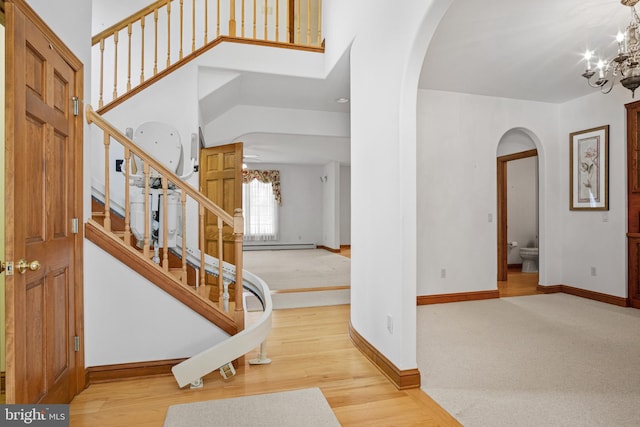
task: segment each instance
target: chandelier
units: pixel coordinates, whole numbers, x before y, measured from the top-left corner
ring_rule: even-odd
[[[632,19],[624,33],[618,32],[616,39],[618,46],[618,51],[617,56],[608,61],[600,59],[594,60],[593,51],[586,50],[584,57],[587,64],[587,70],[581,75],[586,78],[590,86],[596,88],[600,88],[602,93],[609,93],[612,89],[617,78],[619,77],[621,85],[630,90],[633,98],[635,90],[640,86],[640,19],[634,7],[640,0],[620,0],[623,5],[630,7],[632,15]],[[595,61],[596,70],[592,70],[592,61]],[[597,79],[592,80],[597,73]]]

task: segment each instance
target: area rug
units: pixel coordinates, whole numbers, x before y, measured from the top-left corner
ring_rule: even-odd
[[[255,250],[243,252],[243,268],[258,276],[264,280],[272,291],[273,309],[280,309],[317,306],[350,304],[350,259],[323,249],[298,249],[296,250]],[[257,298],[250,295],[246,299],[246,306],[249,311],[262,310]]]
[[[422,375],[422,389],[466,427],[494,426],[640,426],[640,331],[640,310],[619,307],[565,294],[551,294],[423,306],[418,307],[417,339],[418,367]]]
[[[298,427],[302,426],[335,427],[340,425],[331,408],[318,387],[299,390],[201,402],[169,406],[163,427],[205,427],[216,426],[253,427],[257,426],[274,427]]]
[[[287,250],[247,251],[243,252],[243,268],[255,274],[265,280],[271,290],[279,290],[350,285],[350,259],[323,249],[301,249],[299,250]]]

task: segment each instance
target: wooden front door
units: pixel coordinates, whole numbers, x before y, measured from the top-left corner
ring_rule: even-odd
[[[627,231],[628,255],[628,294],[629,304],[635,308],[640,308],[640,138],[638,133],[640,130],[640,100],[626,105],[627,113],[627,175],[628,181],[627,192],[628,226]]]
[[[201,149],[200,162],[200,182],[201,192],[213,202],[222,208],[228,213],[233,216],[236,208],[242,208],[242,166],[243,146],[242,142]],[[205,219],[205,250],[210,256],[218,257],[218,231],[217,218],[209,213]],[[234,250],[234,237],[232,227],[225,225],[223,229],[223,260],[235,265]],[[209,284],[216,284],[215,278],[207,278]]]
[[[82,65],[75,57],[22,0],[14,0],[6,2],[7,72],[6,113],[5,208],[5,250],[7,259],[14,262],[13,274],[6,276],[7,403],[68,403],[84,384],[82,351],[77,346],[82,336],[82,232],[74,230],[73,218],[82,219],[82,127],[81,105],[74,109],[74,97],[82,98]]]

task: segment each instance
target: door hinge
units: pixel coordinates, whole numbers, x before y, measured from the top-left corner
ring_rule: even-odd
[[[78,218],[72,218],[71,229],[73,230],[71,230],[73,234],[78,234]]]
[[[73,98],[72,96],[73,106],[73,114],[74,116],[78,116],[79,114],[79,101],[78,97],[74,96]]]
[[[74,336],[74,350],[75,352],[79,352],[80,350],[80,340],[79,336]]]

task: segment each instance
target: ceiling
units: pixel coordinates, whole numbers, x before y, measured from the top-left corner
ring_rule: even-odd
[[[615,36],[619,29],[623,30],[630,21],[630,11],[617,0],[454,0],[439,25],[428,48],[419,82],[419,88],[555,103],[560,103],[595,92],[581,76],[585,68],[582,56],[586,49],[595,50],[597,55],[612,57],[616,54]],[[243,92],[243,103],[259,105],[269,98],[271,105],[289,108],[318,109],[329,111],[348,111],[348,104],[340,107],[332,103],[335,99],[349,93],[349,55],[345,55],[324,84],[297,79],[288,87],[288,77],[265,76],[267,84],[261,84],[261,75],[247,76],[255,90]],[[325,143],[317,138],[251,134],[244,137],[247,162],[316,164],[326,163],[327,158],[334,158],[347,165],[350,159],[344,157],[346,138]],[[261,92],[258,87],[274,89]],[[320,151],[314,144],[323,144]]]
[[[581,57],[586,49],[595,50],[597,55],[612,57],[616,52],[615,36],[619,30],[623,30],[631,19],[630,8],[621,5],[619,0],[454,0],[440,23],[427,51],[418,87],[423,88],[556,103],[561,103],[594,92],[580,75],[586,70]]]
[[[336,102],[340,98],[348,98],[350,73],[349,52],[345,52],[325,79],[304,78],[251,72],[242,72],[240,78],[231,86],[233,93],[227,97],[237,104],[292,109],[318,111],[349,114],[350,104]],[[322,165],[335,161],[345,165],[350,164],[350,141],[348,137],[262,133],[251,133],[237,136],[236,140],[242,140],[244,144],[245,163],[250,164],[270,163],[287,164]],[[201,110],[206,120],[219,114],[220,92],[201,100]]]

